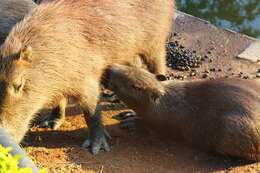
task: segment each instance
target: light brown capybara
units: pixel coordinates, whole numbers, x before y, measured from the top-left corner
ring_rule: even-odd
[[[8,130],[11,135],[19,142],[28,130],[28,126],[39,109],[46,105],[52,105],[59,102],[67,96],[77,98],[83,110],[89,129],[89,139],[84,142],[83,147],[90,147],[92,154],[97,154],[102,146],[107,151],[110,149],[106,139],[107,134],[102,125],[100,115],[100,109],[97,105],[100,92],[99,86],[102,73],[107,66],[114,63],[127,64],[132,64],[136,56],[140,57],[149,70],[155,74],[164,74],[165,70],[165,42],[171,27],[173,14],[173,9],[174,3],[170,0],[148,0],[144,1],[134,0],[124,0],[120,1],[108,0],[61,0],[43,3],[38,6],[23,20],[13,28],[6,40],[0,49],[0,74],[1,78],[0,82],[1,86],[0,107],[0,125]]]
[[[259,161],[260,157],[260,84],[258,80],[228,79],[220,79],[203,81],[181,82],[171,81],[159,82],[154,75],[143,69],[121,65],[113,65],[106,71],[106,75],[108,82],[108,86],[127,106],[135,111],[148,126],[160,134],[167,134],[172,139],[179,138],[191,145],[207,151],[210,151],[228,156],[237,157],[253,161]]]
[[[16,1],[18,0],[1,0],[0,3],[0,46],[4,41],[5,39],[8,35],[12,27],[18,22],[24,18],[24,16],[28,14],[36,5],[35,3],[30,0],[22,0]]]

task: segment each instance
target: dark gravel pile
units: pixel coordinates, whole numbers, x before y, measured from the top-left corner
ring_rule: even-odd
[[[193,51],[186,49],[176,41],[175,42],[171,42],[167,43],[167,64],[170,68],[183,71],[187,71],[193,68],[197,68],[201,66],[202,62],[209,58],[206,56],[203,57],[199,55],[196,55],[196,51]]]

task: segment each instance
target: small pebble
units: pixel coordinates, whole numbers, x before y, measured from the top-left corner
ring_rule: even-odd
[[[247,75],[242,77],[244,78],[242,79],[249,79],[249,76]]]
[[[191,72],[190,75],[191,77],[196,76],[196,73],[195,72]]]

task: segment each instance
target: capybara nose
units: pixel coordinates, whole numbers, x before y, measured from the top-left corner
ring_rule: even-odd
[[[166,76],[162,74],[157,74],[159,75],[156,75],[157,80],[162,81],[166,81],[167,80]]]
[[[11,137],[6,131],[5,129],[1,128],[0,129],[0,145],[2,145],[4,147],[10,147],[13,149],[10,152],[13,156],[18,155],[22,156],[21,157],[19,160],[19,167],[22,168],[28,167],[32,169],[32,173],[38,173],[39,171],[39,170],[35,164],[33,162],[26,154],[23,150]]]

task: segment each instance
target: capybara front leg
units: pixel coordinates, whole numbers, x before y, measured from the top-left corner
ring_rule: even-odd
[[[36,123],[38,127],[45,128],[50,128],[55,130],[57,129],[64,123],[65,119],[65,112],[67,103],[67,99],[65,97],[61,99],[59,103],[56,107],[52,109],[51,113],[45,118],[40,118]]]
[[[82,147],[87,148],[89,149],[92,154],[98,154],[101,149],[105,150],[106,151],[110,151],[110,148],[107,139],[110,138],[110,137],[107,131],[105,130],[101,120],[101,112],[100,108],[97,103],[98,103],[99,95],[99,86],[97,83],[97,85],[89,87],[85,93],[85,94],[81,99],[81,103],[85,119],[89,129],[89,136],[87,140],[83,143]]]

